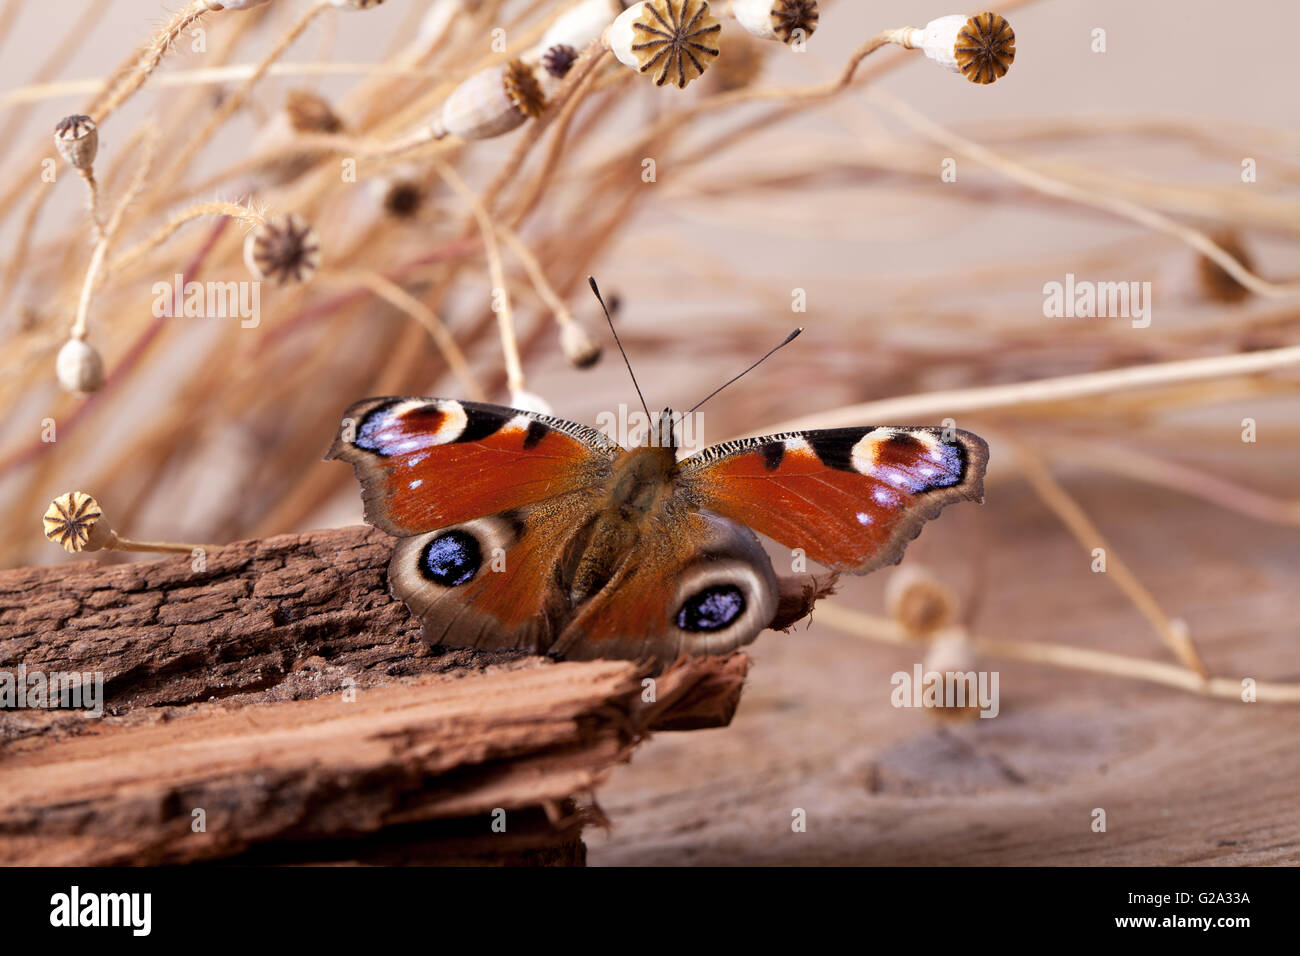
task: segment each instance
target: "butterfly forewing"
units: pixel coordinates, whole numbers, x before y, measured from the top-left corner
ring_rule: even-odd
[[[861,574],[900,560],[904,547],[943,506],[957,500],[982,500],[987,446],[977,435],[956,428],[894,426],[847,428],[782,434],[715,445],[681,462],[680,485],[694,503],[742,523],[834,569]]]
[[[564,420],[501,406],[444,399],[393,397],[364,400],[347,409],[339,435],[326,457],[351,462],[362,485],[366,521],[398,537],[421,533],[597,486],[609,476],[609,462],[622,450],[596,430]]]

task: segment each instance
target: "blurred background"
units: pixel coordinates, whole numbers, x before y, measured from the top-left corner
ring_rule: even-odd
[[[584,277],[598,276],[651,407],[688,407],[802,324],[804,336],[705,408],[704,444],[806,418],[849,425],[836,411],[874,400],[1300,345],[1300,300],[1281,288],[1300,279],[1300,111],[1291,64],[1300,6],[1276,2],[1044,0],[1000,6],[1016,33],[1016,58],[1006,77],[982,87],[891,46],[866,59],[849,89],[820,100],[770,99],[696,110],[727,90],[800,88],[836,78],[855,48],[878,32],[964,11],[920,2],[826,3],[805,52],[752,39],[724,20],[721,58],[686,90],[660,88],[616,65],[602,72],[575,112],[553,171],[545,171],[546,135],[497,189],[528,129],[473,143],[446,140],[391,157],[307,142],[312,134],[386,143],[419,127],[460,80],[529,46],[565,3],[390,0],[374,10],[320,12],[218,129],[203,127],[242,87],[223,66],[258,63],[310,6],[287,1],[204,17],[202,39],[188,30],[145,86],[101,125],[96,175],[107,209],[125,194],[157,129],[157,156],[114,241],[113,254],[133,248],[193,204],[221,200],[305,217],[321,235],[321,268],[309,283],[261,287],[260,322],[154,316],[152,285],[176,275],[245,282],[242,223],[199,218],[106,279],[91,299],[88,341],[104,356],[105,386],[86,398],[60,390],[53,364],[73,320],[92,249],[84,184],[63,164],[53,184],[40,178],[56,121],[85,107],[102,81],[174,13],[152,0],[9,0],[0,6],[0,250],[0,364],[0,560],[6,568],[72,559],[42,537],[38,519],[54,496],[78,488],[96,496],[119,532],[137,538],[216,543],[360,521],[360,497],[349,467],[320,461],[348,404],[379,393],[468,397],[427,325],[442,322],[488,401],[509,402],[489,271],[471,210],[438,170],[446,162],[512,229],[592,339],[609,344]],[[1229,375],[1069,401],[1012,403],[950,416],[992,445],[985,504],[951,507],[912,544],[903,565],[928,568],[955,595],[957,620],[981,666],[1001,672],[1000,716],[974,720],[890,707],[890,675],[925,659],[926,643],[885,640],[887,571],[842,583],[835,607],[860,613],[757,639],[749,687],[731,728],[660,736],[598,794],[613,829],[590,835],[591,863],[862,863],[1295,862],[1300,834],[1291,806],[1300,720],[1295,705],[1187,690],[1094,665],[1030,662],[1024,644],[1063,646],[1177,665],[1169,634],[1190,636],[1209,675],[1283,685],[1299,680],[1300,381],[1293,367],[1259,376]],[[565,360],[554,312],[508,241],[501,248],[528,392],[578,423],[637,400],[616,353],[583,370]],[[1177,237],[1103,209],[1037,191],[967,147],[974,142],[1030,176],[1159,213],[1213,238],[1277,294],[1249,292]],[[1151,283],[1151,323],[1044,315],[1045,283],[1082,280]],[[1098,806],[1114,821],[1106,834],[1089,827]],[[1096,573],[1092,548],[1107,547],[1112,568]],[[808,812],[807,833],[790,832],[795,808]],[[1116,556],[1138,588],[1116,585]],[[930,412],[899,424],[935,424],[948,415]]]

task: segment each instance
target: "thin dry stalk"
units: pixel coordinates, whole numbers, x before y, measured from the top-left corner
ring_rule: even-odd
[[[1011,641],[972,635],[971,640],[978,653],[989,657],[1023,661],[1159,684],[1203,696],[1229,700],[1242,700],[1242,680],[1222,677],[1204,678],[1181,666],[1056,643]],[[833,601],[824,601],[818,605],[816,613],[819,621],[852,636],[886,644],[915,646],[915,640],[896,622],[891,619],[855,611]],[[1300,704],[1300,683],[1255,682],[1257,701],[1277,704]]]

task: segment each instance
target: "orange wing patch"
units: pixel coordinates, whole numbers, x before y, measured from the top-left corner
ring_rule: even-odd
[[[622,450],[596,430],[551,417],[498,406],[438,399],[385,398],[366,400],[347,409],[340,434],[326,456],[351,462],[362,485],[366,521],[392,534],[404,537],[535,503],[567,493],[597,486],[609,475],[609,461]]]
[[[700,506],[739,521],[787,546],[803,549],[807,556],[834,569],[860,574],[900,560],[904,547],[943,506],[957,500],[982,500],[982,480],[988,452],[983,440],[968,432],[935,428],[891,427],[839,429],[785,434],[716,446],[681,462],[679,480],[689,496]]]

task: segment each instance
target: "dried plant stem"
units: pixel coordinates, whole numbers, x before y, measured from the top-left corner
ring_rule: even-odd
[[[100,211],[100,197],[98,185],[93,169],[78,170],[88,190],[88,197],[87,201],[88,211],[97,239],[102,239],[104,234],[104,226]]]
[[[103,388],[85,401],[79,402],[60,424],[60,442],[64,440],[83,423],[117,383],[125,379],[141,362],[165,326],[167,318],[156,316],[128,347],[118,364],[107,376]],[[54,443],[35,440],[0,458],[0,478],[33,462],[37,471],[48,466],[53,457],[48,454]],[[205,242],[189,261],[183,271],[187,276],[195,273],[203,266],[229,221],[223,219],[216,223]],[[25,495],[16,508],[16,512],[28,511],[35,507],[35,501],[41,490],[39,481],[34,478],[28,484]],[[145,127],[146,159],[136,179],[142,180],[147,173],[154,145],[154,126]],[[15,536],[27,536],[16,528],[3,540],[7,547],[13,548]]]
[[[1241,700],[1241,680],[1219,677],[1204,679],[1181,666],[1055,643],[1012,641],[973,636],[971,640],[977,651],[990,657],[1019,660],[1161,684],[1203,696],[1234,700]],[[815,620],[852,636],[895,645],[917,645],[894,620],[849,609],[834,601],[824,600],[817,605]],[[1258,701],[1279,704],[1300,704],[1300,683],[1257,682],[1255,688]]]
[[[95,245],[83,284],[76,315],[70,334],[72,338],[85,340],[87,332],[87,323],[90,305],[110,245],[120,227],[126,211],[144,186],[156,154],[157,138],[156,128],[149,127],[144,138],[142,159],[132,182],[112,213]]]
[[[34,234],[36,222],[44,205],[46,190],[40,190],[32,193],[21,223],[19,237],[16,241],[11,255],[4,269],[3,277],[0,281],[0,306],[7,302],[15,282],[25,266],[30,246],[30,237]]]
[[[214,545],[207,545],[187,543],[138,541],[119,537],[116,532],[111,532],[109,543],[104,545],[103,550],[156,553],[180,553],[191,554],[196,551],[206,551],[212,549]]]
[[[1208,677],[1208,673],[1185,629],[1173,623],[1150,592],[1145,588],[1077,502],[1053,477],[1041,460],[1022,443],[1013,443],[1022,472],[1035,492],[1071,532],[1082,547],[1089,552],[1101,547],[1105,555],[1105,573],[1152,624],[1166,644],[1184,665],[1203,677]]]
[[[509,159],[482,194],[483,208],[490,210],[495,208],[496,203],[505,187],[516,178],[528,154],[549,125],[552,118],[557,115],[587,77],[604,64],[611,55],[598,40],[592,43],[572,66],[558,89],[549,101],[547,111],[538,119],[528,125]]]
[[[239,87],[224,98],[219,107],[209,114],[202,128],[187,139],[184,147],[161,175],[157,189],[158,193],[165,193],[175,184],[197,154],[212,137],[247,100],[252,90],[269,69],[306,30],[319,14],[332,6],[329,0],[318,0],[309,6],[262,60],[254,71]]]
[[[299,134],[290,143],[252,155],[187,188],[187,193],[197,193],[209,190],[240,176],[263,169],[277,162],[297,159],[314,152],[322,154],[341,154],[370,159],[393,159],[404,153],[409,153],[422,148],[434,154],[454,152],[456,145],[433,140],[426,131],[421,129],[399,139],[391,140],[341,134],[309,133]]]
[[[109,239],[106,234],[96,242],[83,284],[76,314],[70,333],[72,339],[84,340],[87,335],[87,325],[90,303],[108,248]]]
[[[98,27],[109,5],[100,3],[87,5],[75,18],[69,18],[66,32],[58,44],[51,48],[32,78],[43,81],[55,75],[71,61],[79,47],[89,38],[98,36]],[[30,112],[30,108],[13,110],[0,129],[0,142],[9,143],[13,141]],[[102,86],[102,80],[95,80],[89,92],[93,93]],[[15,10],[18,4],[11,4],[9,10]],[[5,97],[0,96],[0,104],[5,103]]]
[[[20,11],[23,4],[23,0],[7,0],[0,12],[0,41],[7,37],[10,30]]]
[[[1259,373],[1300,365],[1300,345],[1245,353],[1151,364],[1012,384],[923,393],[841,407],[830,412],[795,419],[753,433],[847,426],[864,422],[890,423],[994,409],[1067,401],[1134,389]]]
[[[1178,239],[1212,260],[1243,286],[1261,297],[1278,298],[1300,295],[1300,283],[1274,283],[1263,279],[1247,268],[1204,233],[1135,202],[1089,190],[1052,178],[1005,157],[936,123],[896,98],[875,90],[870,97],[901,120],[933,141],[976,162],[982,163],[1016,182],[1041,193],[1108,212]]]
[[[207,216],[226,216],[253,228],[266,222],[264,217],[243,205],[226,202],[206,202],[189,208],[175,214],[155,233],[134,246],[112,261],[105,273],[105,277],[128,268],[165,242],[185,224]]]
[[[1110,444],[1059,439],[1048,439],[1047,452],[1051,458],[1069,461],[1186,493],[1221,507],[1267,522],[1300,526],[1300,500],[1277,498],[1213,475],[1131,449]]]
[[[841,70],[839,76],[827,82],[789,89],[775,88],[736,91],[719,95],[699,104],[698,109],[714,109],[744,103],[772,100],[801,101],[830,97],[844,90],[851,84],[858,68],[867,57],[886,46],[900,44],[900,36],[909,28],[902,28],[878,33],[855,49]]]
[[[364,147],[359,152],[372,159],[385,158],[393,158],[421,147],[434,144],[441,145],[435,137],[432,126],[427,124],[406,135],[387,142],[371,142],[360,144]]]
[[[513,393],[524,389],[525,379],[515,331],[503,266],[491,217],[484,204],[448,163],[436,157],[432,162],[439,174],[470,208],[482,237],[492,288],[492,307],[496,313],[506,369],[508,389]]]
[[[358,282],[424,326],[452,372],[460,382],[461,386],[472,399],[480,401],[486,400],[487,395],[470,366],[466,357],[455,339],[437,314],[395,282],[376,272],[340,273],[339,279]]]
[[[164,58],[174,42],[191,26],[212,10],[208,0],[192,0],[189,4],[173,15],[172,19],[139,50],[110,80],[108,85],[87,110],[98,126],[141,88]]]
[[[596,64],[594,60],[591,68],[578,77],[571,94],[567,95],[553,122],[555,130],[543,161],[541,169],[534,178],[525,195],[515,206],[509,220],[516,228],[530,214],[540,199],[545,187],[550,181],[567,140],[569,129],[577,107],[592,90],[597,73]],[[619,80],[624,82],[633,76],[630,72],[619,73]]]
[[[436,75],[430,68],[384,63],[303,61],[283,64],[274,64],[264,69],[261,64],[248,63],[180,70],[157,77],[153,82],[155,88],[181,88],[195,86],[216,85],[263,76],[280,78],[350,76],[372,76],[426,79]],[[0,108],[43,101],[94,92],[102,87],[102,79],[87,79],[34,84],[6,91],[0,95]]]
[[[23,220],[23,226],[16,238],[11,261],[12,274],[15,278],[22,270],[16,266],[26,263],[35,235],[33,227],[46,202],[53,194],[53,188],[42,188],[31,193],[28,207]],[[122,152],[122,156],[110,171],[109,178],[110,182],[118,165],[124,164],[141,142],[147,131],[155,131],[151,124],[147,127],[140,127],[133,131]],[[93,188],[96,194],[92,200],[92,217],[98,204],[98,177],[94,177]],[[8,296],[10,278],[0,285],[3,291],[0,295],[0,303]],[[95,226],[96,239],[102,238],[104,228],[96,221]],[[0,200],[0,206],[4,205],[5,200]],[[5,214],[0,212],[0,219]]]
[[[572,312],[547,279],[540,263],[536,257],[513,231],[498,223],[497,232],[518,258],[538,295],[552,312],[557,322],[561,327],[575,323]]]
[[[1239,679],[1216,677],[1204,679],[1179,666],[1065,645],[992,640],[976,638],[974,643],[978,651],[994,656],[1007,657],[1159,683],[1211,697],[1234,700],[1241,700],[1242,685]],[[1291,704],[1300,703],[1300,684],[1257,682],[1255,688],[1259,702]]]
[[[870,55],[883,48],[894,44],[898,30],[889,30],[876,35],[858,47],[846,62],[838,77],[826,82],[793,88],[772,88],[742,89],[713,95],[703,99],[690,106],[666,114],[648,128],[624,150],[616,160],[621,163],[629,155],[639,155],[650,143],[705,114],[749,103],[769,101],[782,101],[784,110],[792,110],[805,101],[831,98],[849,87],[860,64]],[[757,123],[764,126],[772,118],[762,118]]]

